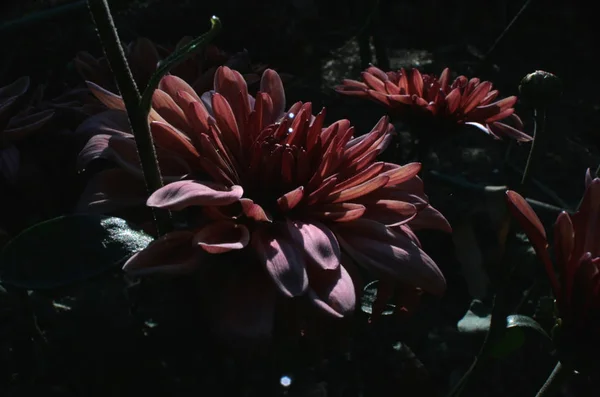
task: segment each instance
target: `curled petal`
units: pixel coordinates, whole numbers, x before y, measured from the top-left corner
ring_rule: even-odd
[[[209,253],[214,254],[218,254],[244,248],[248,243],[250,239],[250,234],[247,228],[243,225],[230,221],[218,221],[209,224],[196,232],[193,239],[193,243],[200,246]]]
[[[192,243],[193,233],[190,231],[176,231],[167,234],[154,241],[143,250],[133,255],[123,266],[123,270],[129,273],[139,276],[156,273],[177,274],[185,274],[193,272],[199,266],[201,258],[199,249],[194,247]]]
[[[318,222],[305,223],[298,221],[289,221],[288,219],[287,224],[290,235],[299,247],[303,247],[306,257],[313,263],[321,268],[330,270],[338,268],[340,264],[341,254],[338,242],[332,231],[326,226]]]
[[[241,205],[244,213],[247,217],[256,221],[263,222],[272,222],[272,217],[259,205],[255,203],[249,199],[243,198],[239,200]]]
[[[356,302],[356,297],[354,284],[352,278],[344,266],[340,266],[335,270],[325,271],[321,269],[310,269],[309,274],[310,286],[307,293],[308,297],[315,305],[326,313],[339,318],[354,311]]]
[[[273,104],[273,108],[272,114],[268,115],[268,120],[265,120],[265,126],[274,122],[282,116],[285,110],[285,94],[282,81],[278,73],[271,69],[266,69],[263,73],[260,84],[260,91],[269,94]]]
[[[192,206],[221,206],[231,204],[238,201],[242,197],[243,191],[241,186],[235,185],[228,187],[217,183],[186,180],[171,183],[157,190],[148,198],[147,205],[151,207],[164,208],[175,210],[180,210]]]

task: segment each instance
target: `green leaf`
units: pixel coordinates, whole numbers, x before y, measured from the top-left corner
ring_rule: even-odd
[[[490,356],[494,358],[503,358],[508,356],[523,346],[526,340],[526,330],[530,330],[534,331],[540,335],[546,340],[551,343],[552,341],[550,337],[540,325],[540,324],[530,317],[522,315],[511,315],[507,317],[506,329],[502,338],[495,343],[491,348],[490,352]]]
[[[98,275],[117,266],[134,253],[143,249],[152,241],[152,237],[131,228],[124,219],[92,214],[78,214],[59,217],[37,224],[25,230],[9,242],[0,253],[0,279],[4,284],[33,290],[59,288],[85,280]]]

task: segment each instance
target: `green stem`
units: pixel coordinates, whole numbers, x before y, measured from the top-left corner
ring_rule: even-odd
[[[567,365],[563,365],[560,361],[556,365],[556,366],[544,384],[540,389],[536,395],[536,397],[552,397],[556,395],[560,392],[561,388],[565,382],[573,374],[573,370]]]
[[[157,69],[153,74],[143,92],[141,99],[141,108],[147,112],[150,111],[153,94],[155,90],[158,86],[162,78],[175,66],[186,58],[192,53],[202,48],[216,37],[216,35],[220,32],[222,25],[219,18],[214,15],[211,19],[211,28],[208,32],[193,40],[191,42],[169,55],[165,60],[161,61]]]
[[[539,150],[543,143],[545,136],[546,109],[542,107],[538,109],[534,109],[534,136],[525,168],[523,172],[523,175],[521,183],[521,189],[525,192],[528,183],[531,178],[533,165],[537,163],[539,155],[542,152]]]
[[[503,292],[501,288],[495,296],[491,317],[491,323],[482,345],[478,354],[469,368],[463,376],[447,396],[448,397],[457,397],[469,390],[480,377],[489,361],[489,354],[495,343],[503,334],[506,327],[506,319],[507,315]]]
[[[163,183],[148,121],[148,110],[141,107],[141,98],[123,51],[107,0],[88,0],[88,5],[105,53],[116,79],[118,87],[123,99],[135,140],[147,189],[149,194],[162,187]],[[160,236],[171,230],[170,214],[166,211],[152,208],[157,230]]]

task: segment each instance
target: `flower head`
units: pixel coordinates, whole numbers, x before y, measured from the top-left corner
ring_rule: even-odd
[[[542,223],[527,203],[517,192],[507,191],[507,199],[510,211],[525,231],[537,254],[544,264],[557,301],[557,305],[562,324],[561,328],[566,347],[563,353],[573,349],[580,358],[584,356],[597,358],[593,355],[600,353],[600,345],[598,338],[600,331],[600,178],[591,179],[589,172],[586,178],[586,190],[580,209],[572,216],[563,211],[558,217],[554,226],[554,250],[558,275],[557,279],[551,258],[547,250],[548,243]]]
[[[20,153],[15,144],[25,139],[38,131],[50,121],[54,114],[53,110],[40,110],[33,106],[25,100],[30,88],[30,81],[29,77],[21,77],[10,84],[0,88],[0,176],[10,183],[15,183],[19,169],[20,163]]]
[[[408,122],[430,122],[439,123],[444,127],[451,128],[463,125],[471,125],[496,138],[506,137],[521,141],[532,141],[531,137],[522,131],[523,125],[520,119],[513,111],[517,98],[513,96],[496,101],[499,92],[492,89],[492,83],[475,78],[469,79],[464,76],[459,76],[450,83],[450,72],[447,67],[439,77],[421,73],[416,69],[385,72],[372,65],[362,73],[363,82],[346,80],[335,89],[340,93],[369,99],[384,105],[394,114]],[[509,121],[513,126],[504,122]]]
[[[191,57],[173,68],[170,72],[184,80],[193,87],[195,91],[201,93],[210,89],[216,69],[219,65],[224,65],[250,73],[258,72],[262,70],[261,65],[251,65],[247,52],[241,52],[231,56],[213,45],[209,45],[202,52]],[[157,45],[147,38],[140,38],[130,43],[123,48],[134,78],[141,91],[146,86],[160,61],[166,58],[174,51],[184,46],[191,41],[192,37],[186,36],[181,39],[173,49]],[[108,90],[116,90],[116,85],[106,57],[97,58],[85,51],[78,53],[74,61],[76,69],[85,80],[93,82]],[[256,76],[251,74],[246,76],[255,82]]]
[[[385,116],[368,134],[356,137],[348,120],[340,120],[324,128],[325,111],[313,117],[311,104],[298,102],[285,111],[285,97],[281,80],[276,72],[268,69],[263,73],[260,92],[254,97],[248,95],[246,83],[240,74],[224,66],[216,71],[214,90],[198,97],[186,83],[172,75],[163,81],[154,102],[151,126],[163,168],[171,182],[147,198],[147,206],[188,212],[188,228],[170,233],[158,239],[145,250],[133,256],[125,265],[125,270],[139,274],[158,272],[178,273],[202,269],[208,256],[224,265],[231,262],[244,263],[240,272],[228,272],[223,283],[233,290],[222,297],[237,311],[243,308],[244,314],[221,316],[222,321],[245,319],[248,323],[232,327],[244,332],[269,332],[275,296],[292,297],[304,296],[325,313],[339,318],[352,311],[356,301],[351,260],[369,268],[382,277],[397,279],[436,294],[444,292],[446,282],[435,263],[421,248],[412,229],[425,228],[449,229],[448,221],[429,205],[419,178],[420,163],[402,166],[376,161],[376,157],[390,142],[393,129]],[[133,141],[123,133],[101,138],[96,135],[82,154],[84,162],[102,156],[118,160],[131,175],[139,175]],[[122,107],[121,99],[94,88],[101,99],[117,108]]]

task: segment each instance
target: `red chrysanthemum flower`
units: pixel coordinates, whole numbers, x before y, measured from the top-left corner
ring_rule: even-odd
[[[437,123],[443,130],[463,125],[471,125],[496,138],[507,137],[523,142],[531,141],[532,137],[522,132],[523,125],[520,119],[514,112],[514,106],[518,97],[512,96],[496,101],[498,91],[492,89],[492,83],[475,78],[469,79],[464,76],[458,76],[451,84],[449,68],[444,69],[440,77],[420,73],[418,69],[385,72],[372,65],[362,73],[363,82],[345,79],[342,85],[336,87],[336,91],[348,95],[366,98],[386,106],[393,114],[410,123]]]
[[[517,192],[507,191],[507,199],[511,213],[525,231],[537,254],[544,264],[556,298],[558,311],[561,319],[561,352],[566,356],[575,355],[580,366],[591,363],[590,358],[596,360],[600,350],[598,339],[600,332],[600,178],[592,179],[588,171],[586,178],[586,190],[580,209],[572,216],[563,211],[558,217],[554,226],[554,253],[558,274],[558,279],[548,250],[548,242],[541,222],[527,202]]]
[[[172,75],[165,79],[155,97],[151,126],[162,167],[172,182],[152,194],[147,201],[148,206],[188,212],[188,228],[167,234],[130,259],[123,268],[138,275],[156,272],[178,273],[204,269],[208,256],[218,260],[220,269],[233,262],[244,264],[220,275],[226,309],[220,310],[220,321],[238,332],[261,334],[270,332],[276,293],[285,297],[304,296],[325,312],[340,317],[352,311],[355,304],[355,287],[349,269],[350,259],[372,270],[381,277],[394,278],[436,294],[444,292],[446,282],[435,263],[421,248],[412,229],[425,228],[451,229],[444,217],[429,205],[419,178],[420,163],[402,166],[376,161],[376,157],[390,143],[393,127],[383,117],[370,133],[356,138],[348,120],[338,121],[324,129],[324,111],[313,117],[310,103],[295,103],[286,113],[283,86],[277,72],[266,70],[261,79],[261,90],[255,98],[248,95],[246,83],[240,74],[222,66],[215,75],[215,90],[198,97],[190,86]],[[101,125],[113,129],[113,135],[95,135],[81,154],[83,165],[94,158],[103,157],[118,161],[131,176],[140,177],[133,139],[122,132],[114,133],[115,123],[97,117],[85,129]],[[121,98],[95,88],[95,92],[107,105],[122,109]]]

